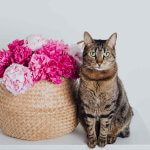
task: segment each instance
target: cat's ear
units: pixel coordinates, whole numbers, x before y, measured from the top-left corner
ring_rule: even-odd
[[[115,48],[117,37],[117,33],[113,33],[109,38],[107,41],[108,46],[113,49]]]
[[[93,40],[91,36],[88,32],[84,32],[84,41],[85,45],[89,45],[93,43]]]

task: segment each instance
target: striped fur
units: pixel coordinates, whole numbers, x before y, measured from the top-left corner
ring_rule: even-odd
[[[131,106],[129,104],[127,96],[123,85],[120,79],[119,79],[117,71],[118,71],[115,57],[115,45],[117,36],[114,34],[107,40],[93,40],[87,31],[84,35],[84,41],[85,45],[83,57],[83,64],[80,70],[80,80],[79,91],[78,95],[79,95],[78,101],[79,117],[82,124],[87,134],[88,144],[89,147],[94,148],[98,144],[101,148],[107,144],[113,144],[116,140],[117,136],[125,137],[129,136],[129,127],[131,120],[133,114]],[[105,51],[110,52],[106,59],[105,56]],[[102,70],[100,69],[102,65]],[[96,67],[99,65],[99,68]],[[95,51],[95,53],[92,52]]]

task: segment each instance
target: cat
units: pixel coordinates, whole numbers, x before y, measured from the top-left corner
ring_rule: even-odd
[[[86,132],[87,136],[87,143],[90,148],[94,148],[97,145],[103,148],[107,144],[111,144],[115,142],[118,136],[123,137],[128,137],[130,133],[130,129],[129,128],[130,124],[133,114],[132,108],[129,103],[124,87],[121,81],[118,76],[118,70],[116,60],[116,53],[115,48],[117,37],[117,33],[112,34],[107,40],[94,40],[88,32],[84,32],[84,42],[85,46],[83,52],[83,63],[80,68],[80,79],[78,95],[78,103],[77,101],[78,109],[78,113],[79,119]]]

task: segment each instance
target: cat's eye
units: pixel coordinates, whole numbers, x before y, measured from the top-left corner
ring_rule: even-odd
[[[105,55],[107,57],[111,54],[108,52],[106,52]]]
[[[103,57],[105,58],[109,57],[110,54],[107,50],[104,54],[103,52]]]
[[[96,56],[96,52],[94,51],[92,51],[88,54],[92,57],[95,57]]]

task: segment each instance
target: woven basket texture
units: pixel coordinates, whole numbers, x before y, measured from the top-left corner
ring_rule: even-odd
[[[73,131],[76,127],[78,122],[77,119],[76,104],[75,106],[73,95],[72,96],[71,80],[67,79],[63,79],[63,83],[58,85],[45,81],[39,81],[31,88],[23,94],[15,96],[6,89],[4,85],[0,84],[0,127],[3,133],[16,138],[30,140],[38,140],[52,138],[64,135]]]

